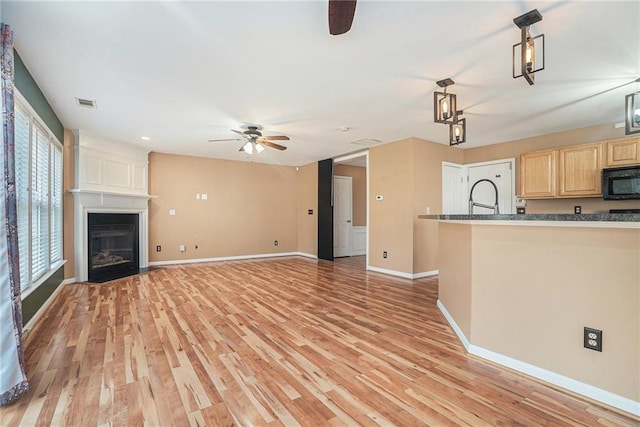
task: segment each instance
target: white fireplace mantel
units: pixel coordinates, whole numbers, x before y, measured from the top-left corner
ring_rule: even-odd
[[[140,268],[148,268],[148,200],[157,196],[147,194],[148,150],[126,144],[80,131],[74,131],[76,138],[74,147],[76,188],[68,190],[74,197],[74,247],[75,281],[83,282],[88,280],[88,213],[126,213],[139,215],[139,258]]]

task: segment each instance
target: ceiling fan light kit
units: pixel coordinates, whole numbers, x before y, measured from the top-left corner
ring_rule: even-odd
[[[538,10],[534,9],[520,16],[513,19],[514,24],[521,30],[521,41],[513,46],[512,51],[512,68],[513,78],[524,77],[527,82],[531,85],[535,83],[534,75],[536,72],[544,70],[545,55],[544,42],[544,34],[532,37],[530,31],[530,26],[542,20],[542,16]],[[540,66],[536,69],[536,57],[540,59]],[[519,74],[516,75],[517,68],[519,68]]]
[[[287,136],[283,135],[267,136],[263,136],[260,130],[263,127],[255,125],[248,125],[244,131],[231,129],[231,131],[240,135],[248,141],[239,149],[250,155],[255,154],[260,154],[267,147],[276,149],[283,152],[288,147],[272,142],[273,140],[284,141],[291,139]],[[209,140],[209,142],[215,142],[238,141],[242,139],[221,139]]]

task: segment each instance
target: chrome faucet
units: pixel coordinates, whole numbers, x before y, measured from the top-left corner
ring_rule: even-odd
[[[477,206],[489,209],[493,209],[494,214],[499,214],[498,197],[498,189],[495,183],[488,179],[480,179],[474,183],[470,191],[469,200],[469,214],[473,214],[473,210],[474,206]],[[495,194],[495,203],[493,206],[479,203],[473,201],[473,192],[477,184],[484,181],[489,182],[493,186]]]

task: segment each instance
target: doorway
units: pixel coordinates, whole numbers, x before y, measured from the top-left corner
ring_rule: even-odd
[[[361,152],[334,159],[333,177],[333,191],[334,247],[334,261],[360,267],[366,269],[367,265],[368,235],[368,152]]]

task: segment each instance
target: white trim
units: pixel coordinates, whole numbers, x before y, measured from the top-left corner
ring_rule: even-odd
[[[66,284],[75,282],[75,278],[71,278],[72,282],[67,281],[71,279],[66,279],[61,282],[54,291],[32,317],[23,327],[23,333],[26,335],[40,319],[46,310],[56,298],[58,294],[61,290]]]
[[[189,259],[177,260],[157,261],[149,262],[148,265],[153,266],[171,265],[180,264],[201,263],[240,260],[243,260],[280,257],[293,256],[301,256],[309,258],[317,259],[316,255],[309,254],[301,252],[285,252],[281,253],[256,254],[246,255],[232,256],[208,258]]]
[[[492,351],[475,345],[471,344],[443,305],[439,299],[436,304],[464,346],[468,353],[527,375],[542,381],[562,388],[626,412],[636,416],[640,416],[640,402],[624,397],[580,381],[571,378]]]
[[[64,285],[76,283],[76,281],[75,277],[71,277],[71,278],[64,279],[61,285]]]
[[[356,158],[360,157],[365,156],[368,158],[368,149],[364,149],[366,150],[361,150],[347,154],[333,158],[333,164],[347,161]]]
[[[404,272],[398,271],[382,268],[371,266],[367,266],[367,270],[371,271],[390,275],[404,278],[409,279],[414,279],[413,274]]]
[[[435,276],[439,274],[439,270],[430,270],[432,271],[427,271],[418,273],[414,273],[412,278],[414,279],[418,279],[428,277]]]
[[[470,344],[467,338],[462,331],[448,311],[441,301],[438,298],[437,302],[437,306],[440,310],[443,315],[458,337],[467,352],[469,351]]]

